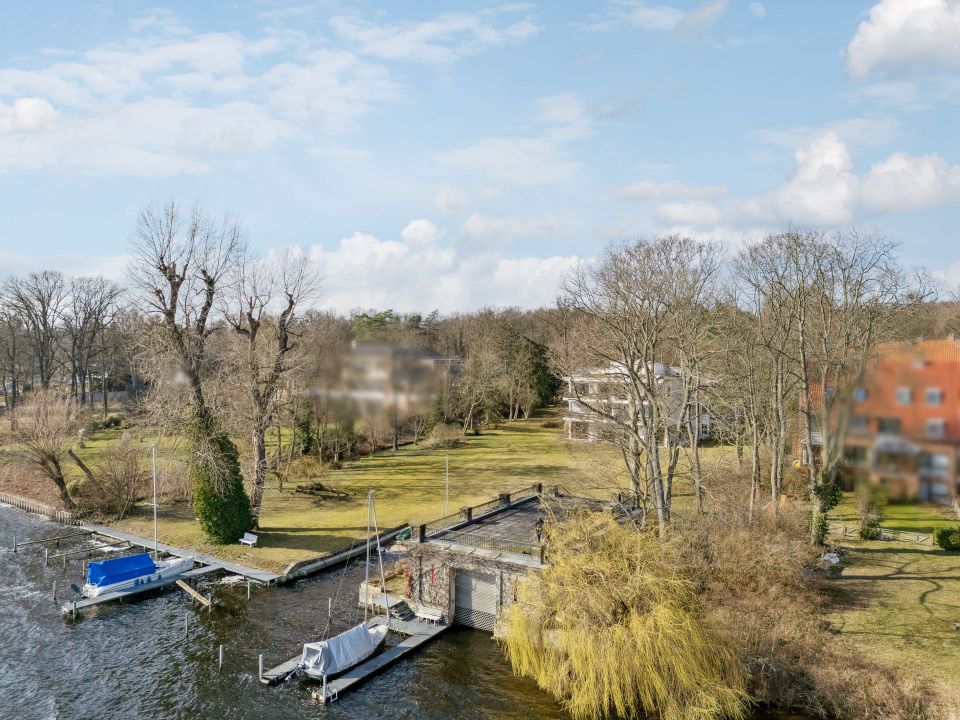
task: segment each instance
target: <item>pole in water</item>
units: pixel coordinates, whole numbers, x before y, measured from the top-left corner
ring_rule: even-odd
[[[66,569],[66,565],[67,557],[66,553],[64,553],[62,554],[63,564],[63,571],[67,570]]]
[[[57,582],[55,579],[53,582],[53,599],[55,605],[57,601]]]
[[[327,678],[326,673],[323,677],[322,696],[322,702],[326,704],[327,692]]]
[[[212,594],[208,594],[207,598],[207,602],[208,612],[212,612]]]
[[[222,669],[223,663],[224,650],[224,646],[222,644],[219,646],[218,661],[218,669]]]
[[[14,534],[13,550],[16,555],[17,552],[18,541],[16,533]]]
[[[75,620],[77,613],[77,602],[74,598],[73,603],[72,612],[72,616]]]
[[[331,597],[329,598],[328,599],[328,621],[332,619],[332,597]]]
[[[44,566],[46,567],[48,564],[49,549],[45,547],[44,552]]]
[[[251,583],[249,579],[248,579],[246,584],[247,586],[247,599],[249,602],[251,595]]]
[[[189,636],[189,615],[185,613],[184,620],[185,636]]]
[[[263,674],[263,654],[259,654],[258,663],[258,677],[262,682]]]

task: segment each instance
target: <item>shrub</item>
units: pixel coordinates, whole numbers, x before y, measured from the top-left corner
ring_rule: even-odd
[[[878,526],[872,525],[868,525],[860,528],[858,532],[860,539],[871,541],[881,539],[881,530]]]
[[[945,527],[936,529],[934,535],[935,542],[941,549],[953,552],[960,552],[960,526],[954,527]]]
[[[464,441],[463,431],[457,426],[440,423],[436,425],[430,432],[423,444],[426,447],[432,449],[450,449],[458,447],[462,445]]]
[[[541,423],[541,427],[547,429],[558,429],[563,427],[562,421],[554,419],[542,421]]]
[[[866,482],[861,482],[856,486],[855,499],[856,512],[862,528],[877,526],[882,522],[884,509],[887,503],[885,494],[882,487]]]
[[[149,476],[143,455],[143,450],[134,443],[128,433],[124,433],[119,442],[111,444],[106,450],[103,460],[96,469],[95,480],[86,482],[82,490],[83,508],[109,515],[118,520],[122,519],[136,502],[143,498],[149,483]]]

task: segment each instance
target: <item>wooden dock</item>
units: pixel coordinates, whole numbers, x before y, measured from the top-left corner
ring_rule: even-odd
[[[412,653],[448,629],[449,625],[391,619],[390,624],[391,630],[407,635],[399,644],[392,646],[334,679],[327,681],[322,689],[315,693],[323,703],[334,702],[341,695],[355,688],[374,675],[380,672],[400,659]],[[269,685],[281,682],[296,671],[300,660],[300,655],[262,674],[260,682]],[[371,622],[377,624],[385,624],[388,620],[380,615]]]
[[[199,563],[220,569],[231,574],[240,575],[254,582],[262,584],[273,584],[282,577],[275,573],[226,561],[211,555],[159,543],[156,548],[161,552],[183,558],[191,557]],[[128,542],[152,551],[154,545],[153,541],[111,528],[97,525],[84,524],[83,527],[91,530],[96,534]]]
[[[81,612],[92,607],[116,601],[120,601],[126,598],[159,589],[175,583],[187,575],[181,574],[136,587],[129,590],[105,593],[92,598],[81,598],[67,602],[61,605],[62,615],[80,616]]]

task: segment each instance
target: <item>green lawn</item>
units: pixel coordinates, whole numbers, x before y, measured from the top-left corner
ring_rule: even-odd
[[[960,692],[960,632],[953,630],[953,623],[960,622],[960,554],[944,552],[906,543],[849,541],[846,545],[840,576],[836,580],[836,586],[843,592],[837,606],[828,617],[845,645],[884,664],[910,670],[920,676],[942,681],[956,692]]]
[[[955,516],[948,507],[930,503],[890,503],[884,509],[880,525],[886,529],[925,533],[931,533],[935,528],[958,523]],[[851,526],[859,525],[852,493],[845,493],[842,501],[830,514],[830,519]]]
[[[448,512],[491,499],[500,492],[516,490],[541,482],[546,486],[561,485],[571,493],[607,497],[626,484],[618,455],[609,446],[566,442],[560,429],[543,427],[543,418],[508,423],[477,436],[468,436],[461,448],[434,450],[406,446],[397,451],[383,451],[333,470],[320,468],[314,460],[298,460],[281,493],[275,475],[269,477],[261,520],[260,546],[252,549],[238,546],[213,547],[205,544],[190,511],[184,506],[163,509],[160,521],[160,539],[171,544],[214,552],[226,558],[277,570],[285,568],[289,563],[346,546],[366,533],[366,491],[374,490],[380,528],[431,520],[444,515],[444,471],[446,456],[450,458]],[[351,494],[348,500],[323,500],[294,491],[298,485],[318,481]],[[152,535],[150,510],[143,508],[117,525],[132,532]]]

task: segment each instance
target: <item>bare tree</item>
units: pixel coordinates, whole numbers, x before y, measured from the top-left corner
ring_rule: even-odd
[[[191,460],[195,509],[207,535],[217,542],[232,542],[251,526],[249,500],[244,492],[237,450],[205,397],[204,378],[208,362],[207,343],[215,329],[214,315],[219,297],[235,270],[244,247],[241,223],[227,215],[216,221],[196,206],[186,213],[174,201],[141,209],[134,240],[134,258],[131,268],[132,284],[139,290],[147,311],[160,319],[156,326],[157,350],[172,359],[188,392],[190,409],[183,428],[192,443]]]
[[[599,368],[617,379],[616,395],[627,398],[626,404],[584,396],[574,382],[571,387],[579,404],[605,421],[611,439],[619,446],[631,483],[631,490],[644,506],[652,500],[661,534],[665,534],[670,521],[673,482],[682,438],[674,431],[678,422],[687,422],[691,386],[663,361],[676,352],[678,337],[675,331],[681,316],[689,316],[691,300],[715,270],[715,254],[705,244],[677,236],[668,236],[649,241],[643,240],[611,246],[595,266],[580,268],[565,279],[560,301],[573,325],[569,330],[558,362],[569,375],[582,368]]]
[[[56,370],[62,317],[68,294],[66,281],[61,273],[54,271],[45,271],[38,273],[32,273],[24,278],[13,277],[7,281],[4,293],[14,312],[18,314],[26,330],[30,348],[39,377],[40,385],[44,388],[49,388]]]
[[[311,268],[307,256],[289,250],[274,258],[263,259],[247,258],[236,266],[234,282],[234,299],[225,307],[224,314],[228,323],[241,339],[244,347],[241,364],[249,405],[249,421],[252,444],[253,487],[251,509],[254,523],[258,523],[267,471],[265,436],[274,418],[281,379],[293,369],[289,359],[294,349],[303,302],[315,292],[318,286],[318,278]]]
[[[66,508],[74,508],[74,503],[68,492],[62,466],[68,456],[73,440],[76,436],[79,423],[76,405],[71,399],[52,389],[36,389],[17,407],[15,424],[11,419],[8,437],[14,448],[14,452],[25,461],[37,468],[54,483]]]
[[[98,348],[102,346],[103,335],[118,309],[118,301],[123,291],[115,284],[101,277],[77,277],[69,282],[69,297],[63,313],[63,324],[65,333],[68,358],[71,368],[71,392],[83,404],[88,398],[88,383],[94,356]]]

